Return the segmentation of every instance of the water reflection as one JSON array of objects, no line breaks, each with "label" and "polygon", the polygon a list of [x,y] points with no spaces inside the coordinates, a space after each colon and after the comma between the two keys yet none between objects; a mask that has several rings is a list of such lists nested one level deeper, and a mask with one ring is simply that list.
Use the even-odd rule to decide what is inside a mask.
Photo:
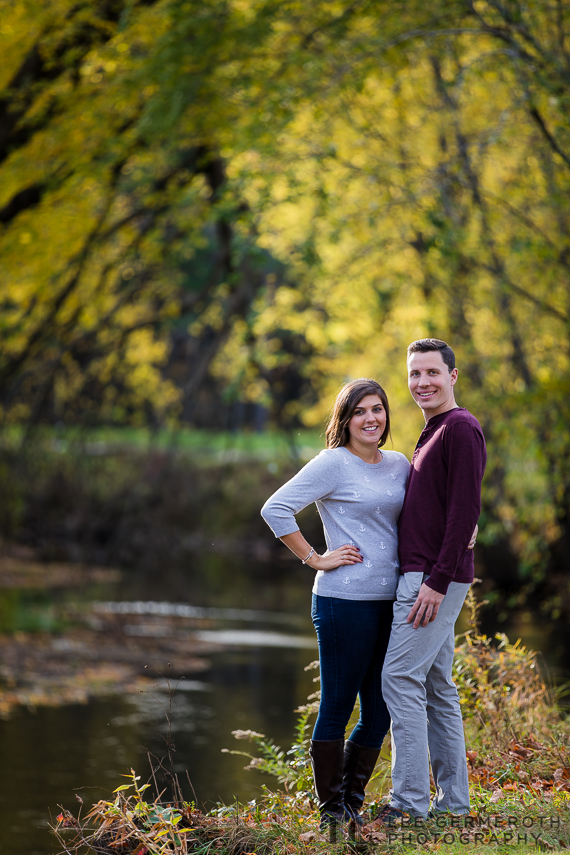
[{"label": "water reflection", "polygon": [[193,799],[186,769],[199,800],[210,807],[218,800],[249,799],[259,796],[265,776],[243,770],[246,759],[221,753],[221,748],[244,748],[233,741],[231,730],[249,728],[270,735],[284,747],[290,746],[295,718],[293,710],[313,690],[312,675],[303,670],[313,655],[307,650],[281,649],[277,658],[273,649],[261,648],[244,651],[235,650],[212,654],[210,670],[198,680],[171,680],[170,687],[160,678],[149,691],[126,697],[91,701],[88,705],[39,709],[34,713],[19,708],[0,728],[0,760],[3,772],[0,789],[0,851],[16,855],[44,855],[58,851],[46,830],[50,809],[54,817],[60,805],[77,811],[74,791],[80,793],[86,804],[108,797],[132,766],[145,778],[149,768],[147,753],[163,758],[170,728],[176,748],[175,764],[186,798]]},{"label": "water reflection", "polygon": [[[291,744],[295,717],[293,710],[314,690],[313,676],[303,669],[316,655],[309,612],[311,579],[309,575],[284,564],[283,571],[214,557],[208,564],[211,574],[178,567],[151,575],[126,574],[112,583],[39,590],[27,588],[0,591],[0,627],[6,633],[65,630],[60,616],[77,610],[92,613],[94,622],[115,615],[122,625],[147,634],[213,633],[206,669],[180,680],[181,669],[171,677],[172,705],[168,686],[158,673],[151,687],[137,694],[93,700],[84,705],[70,704],[55,708],[38,707],[36,711],[16,707],[0,727],[0,852],[12,855],[47,855],[58,850],[47,829],[50,813],[55,816],[61,806],[77,811],[74,791],[80,791],[86,805],[109,796],[132,766],[145,778],[149,768],[147,752],[162,758],[170,725],[176,748],[175,767],[188,800],[193,797],[186,770],[199,800],[211,806],[218,800],[255,799],[265,778],[260,773],[244,771],[245,758],[220,753],[222,748],[244,748],[231,737],[231,730],[250,728],[269,735],[285,748]],[[50,643],[73,660],[76,654],[64,633],[53,637]]]},{"label": "water reflection", "polygon": [[199,607],[183,603],[137,601],[133,602],[116,601],[108,602],[97,602],[93,602],[93,610],[97,612],[116,614],[126,614],[172,616],[201,619],[208,618],[223,620],[260,621],[272,623],[282,623],[287,625],[298,624],[301,620],[300,616],[288,613],[273,612],[265,610],[205,607]]}]

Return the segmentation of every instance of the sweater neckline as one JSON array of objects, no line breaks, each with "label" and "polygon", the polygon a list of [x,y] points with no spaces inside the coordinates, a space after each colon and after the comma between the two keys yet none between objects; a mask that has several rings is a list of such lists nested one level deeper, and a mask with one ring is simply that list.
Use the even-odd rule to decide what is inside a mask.
[{"label": "sweater neckline", "polygon": [[447,417],[454,412],[465,412],[467,408],[461,407],[453,407],[453,408],[437,415],[433,416],[429,419],[425,425],[423,430],[426,430],[441,423]]},{"label": "sweater neckline", "polygon": [[366,462],[359,457],[348,450],[345,446],[341,446],[340,448],[342,452],[346,455],[348,455],[350,459],[355,461],[358,465],[366,467],[368,469],[376,469],[384,465],[386,458],[386,452],[381,449],[382,459],[377,463],[372,464]]}]

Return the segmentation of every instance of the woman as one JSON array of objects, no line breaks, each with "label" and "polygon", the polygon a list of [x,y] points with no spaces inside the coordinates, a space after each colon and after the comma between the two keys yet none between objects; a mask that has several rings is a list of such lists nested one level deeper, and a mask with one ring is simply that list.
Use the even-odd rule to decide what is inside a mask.
[{"label": "woman", "polygon": [[[275,534],[302,562],[317,571],[313,589],[312,617],[318,636],[321,680],[321,701],[310,749],[322,827],[338,820],[356,818],[363,803],[366,789],[391,721],[381,693],[381,670],[388,643],[399,572],[397,545],[397,522],[403,503],[409,464],[403,453],[382,450],[391,431],[387,396],[375,380],[359,379],[347,383],[338,394],[326,433],[326,448],[268,500],[261,513]],[[319,556],[299,531],[294,515],[314,501],[323,522],[327,551]],[[345,744],[344,734],[358,694],[360,701],[360,718]]]}]

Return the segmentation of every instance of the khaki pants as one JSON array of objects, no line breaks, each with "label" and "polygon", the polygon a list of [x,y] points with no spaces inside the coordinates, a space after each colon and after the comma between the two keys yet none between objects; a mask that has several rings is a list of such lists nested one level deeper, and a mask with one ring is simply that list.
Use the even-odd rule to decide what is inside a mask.
[{"label": "khaki pants", "polygon": [[430,808],[430,787],[429,766],[430,760],[436,790],[431,809],[461,814],[468,813],[470,804],[463,726],[457,690],[451,676],[454,648],[454,627],[470,584],[451,583],[435,620],[426,626],[415,629],[406,619],[416,599],[424,577],[422,573],[408,572],[400,577],[390,640],[383,668],[382,691],[392,719],[392,788],[390,792],[390,804],[414,816],[426,816]]}]

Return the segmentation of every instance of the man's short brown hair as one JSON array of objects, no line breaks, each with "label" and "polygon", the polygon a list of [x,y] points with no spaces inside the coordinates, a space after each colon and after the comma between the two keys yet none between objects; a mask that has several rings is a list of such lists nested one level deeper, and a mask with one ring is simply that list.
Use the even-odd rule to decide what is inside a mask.
[{"label": "man's short brown hair", "polygon": [[407,349],[407,358],[413,353],[419,352],[423,353],[433,351],[439,351],[445,364],[446,364],[450,373],[455,369],[455,354],[449,345],[444,341],[433,338],[426,338],[412,342]]}]

